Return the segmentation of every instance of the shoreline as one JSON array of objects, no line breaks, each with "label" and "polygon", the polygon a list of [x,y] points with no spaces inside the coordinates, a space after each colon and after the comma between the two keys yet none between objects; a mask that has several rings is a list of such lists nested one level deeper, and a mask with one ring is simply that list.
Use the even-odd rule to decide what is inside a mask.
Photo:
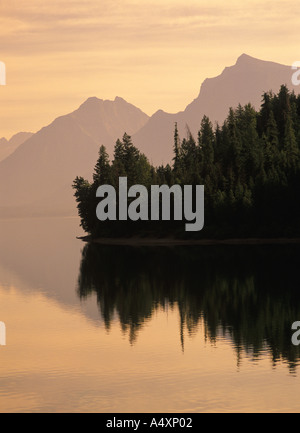
[{"label": "shoreline", "polygon": [[237,238],[223,239],[200,239],[196,240],[164,238],[141,238],[137,237],[127,238],[96,238],[94,239],[88,236],[76,237],[78,239],[88,243],[97,243],[103,245],[128,246],[180,246],[197,245],[201,246],[226,245],[277,245],[300,244],[300,238],[249,238],[241,239]]}]

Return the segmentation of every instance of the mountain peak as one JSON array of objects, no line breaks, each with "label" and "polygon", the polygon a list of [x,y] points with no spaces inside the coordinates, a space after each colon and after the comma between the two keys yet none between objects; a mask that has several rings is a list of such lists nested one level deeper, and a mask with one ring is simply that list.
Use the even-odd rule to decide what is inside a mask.
[{"label": "mountain peak", "polygon": [[94,109],[94,108],[99,106],[102,104],[127,104],[127,102],[122,98],[118,96],[116,96],[114,100],[107,100],[99,99],[98,97],[92,96],[94,97],[90,97],[87,99],[81,104],[79,108],[90,109]]},{"label": "mountain peak", "polygon": [[103,102],[102,100],[96,97],[90,97],[84,101],[79,107],[78,109],[79,111],[86,110],[92,110],[96,107],[99,106],[100,103]]},{"label": "mountain peak", "polygon": [[101,100],[98,98],[94,96],[95,97],[90,97],[84,101],[82,105],[92,105],[100,102]]},{"label": "mountain peak", "polygon": [[122,97],[116,96],[114,100],[114,102],[126,102]]},{"label": "mountain peak", "polygon": [[235,65],[248,63],[251,62],[259,60],[251,56],[244,53],[242,54],[238,57],[238,58]]},{"label": "mountain peak", "polygon": [[6,158],[10,155],[22,144],[33,135],[33,133],[27,132],[20,132],[14,135],[8,140],[5,138],[0,138],[0,161],[4,160]]}]

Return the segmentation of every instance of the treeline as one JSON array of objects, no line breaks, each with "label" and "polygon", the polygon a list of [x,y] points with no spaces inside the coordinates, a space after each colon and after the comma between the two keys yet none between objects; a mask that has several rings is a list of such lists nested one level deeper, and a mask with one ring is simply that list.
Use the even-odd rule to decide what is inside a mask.
[{"label": "treeline", "polygon": [[[111,163],[104,146],[100,146],[99,157],[94,170],[92,183],[81,177],[77,177],[73,183],[81,224],[84,230],[94,236],[154,235],[159,236],[201,237],[298,236],[300,231],[300,97],[291,92],[283,85],[277,95],[269,92],[263,94],[261,109],[257,112],[250,104],[231,109],[223,125],[214,127],[207,116],[203,116],[197,138],[188,131],[186,138],[180,139],[176,124],[174,136],[174,156],[172,165],[153,167],[144,155],[133,145],[130,136],[124,134],[123,139],[116,142],[113,161]],[[151,185],[205,185],[205,226],[201,232],[185,233],[183,222],[150,221],[126,222],[112,221],[100,222],[96,216],[96,208],[99,201],[96,197],[96,189],[103,184],[111,184],[117,191],[120,176],[128,177],[128,188],[135,184],[141,184],[149,189]]]}]

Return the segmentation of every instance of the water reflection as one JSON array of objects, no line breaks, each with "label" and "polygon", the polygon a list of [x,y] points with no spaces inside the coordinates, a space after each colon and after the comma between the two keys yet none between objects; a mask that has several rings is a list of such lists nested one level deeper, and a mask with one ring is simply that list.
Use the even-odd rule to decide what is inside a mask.
[{"label": "water reflection", "polygon": [[180,312],[180,332],[181,342],[184,350],[184,328],[190,333],[197,332],[198,325],[203,320],[206,338],[217,343],[219,338],[229,339],[235,347],[238,363],[243,350],[256,361],[266,350],[271,353],[274,366],[279,360],[287,363],[291,372],[295,371],[300,354],[300,348],[292,345],[291,340],[292,333],[291,328],[292,323],[300,319],[300,281],[299,268],[300,246],[199,247],[151,248],[119,247],[87,244],[83,250],[78,281],[78,294],[82,300],[96,293],[100,313],[108,330],[117,315],[124,332],[128,332],[130,343],[134,344],[143,325],[158,308],[172,308],[177,304]]}]

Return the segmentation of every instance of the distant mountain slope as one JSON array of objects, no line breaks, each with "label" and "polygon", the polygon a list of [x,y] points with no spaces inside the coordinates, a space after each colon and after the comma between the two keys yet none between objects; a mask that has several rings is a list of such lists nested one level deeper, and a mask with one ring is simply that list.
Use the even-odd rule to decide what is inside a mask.
[{"label": "distant mountain slope", "polygon": [[0,139],[0,161],[4,160],[6,158],[16,150],[16,148],[28,139],[33,135],[33,133],[27,132],[21,132],[16,134],[9,140],[8,140],[4,137]]},{"label": "distant mountain slope", "polygon": [[111,153],[115,142],[118,137],[122,137],[125,131],[131,134],[147,122],[148,116],[138,109],[121,98],[117,98],[113,101],[105,101],[95,98],[90,98],[74,112],[56,119],[49,125],[43,128],[16,149],[14,153],[0,163],[0,215],[11,216],[11,212],[19,214],[41,213],[54,214],[76,212],[76,208],[71,187],[72,182],[76,175],[91,177],[92,168],[95,164],[100,144],[105,144]]},{"label": "distant mountain slope", "polygon": [[156,164],[171,162],[173,156],[172,149],[173,143],[174,125],[177,121],[180,137],[186,136],[186,125],[188,125],[191,132],[196,135],[203,115],[207,115],[213,123],[218,121],[221,125],[226,117],[230,107],[236,108],[240,102],[242,106],[250,102],[257,110],[260,106],[261,96],[265,91],[273,90],[276,94],[282,84],[286,84],[288,88],[299,94],[300,87],[293,86],[291,81],[293,72],[291,67],[268,61],[259,60],[244,54],[237,59],[235,66],[227,67],[218,77],[206,79],[202,84],[199,95],[185,110],[176,114],[169,114],[160,110],[151,117],[145,126],[138,131],[133,137],[134,143]]}]

